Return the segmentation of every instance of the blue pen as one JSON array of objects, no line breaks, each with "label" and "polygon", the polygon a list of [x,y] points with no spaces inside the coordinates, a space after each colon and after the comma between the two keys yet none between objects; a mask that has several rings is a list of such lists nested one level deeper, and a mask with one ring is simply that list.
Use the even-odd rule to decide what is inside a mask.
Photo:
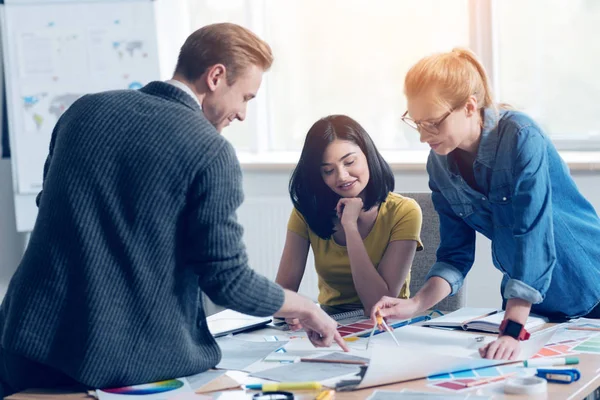
[{"label": "blue pen", "polygon": [[[392,328],[397,328],[418,322],[425,321],[423,320],[428,320],[431,318],[428,316],[420,316],[408,320],[396,322],[396,323],[389,325]],[[374,333],[373,335],[377,335],[385,332],[385,330],[381,330],[377,329]],[[366,338],[370,336],[369,332],[364,334],[358,336],[364,338]]]}]

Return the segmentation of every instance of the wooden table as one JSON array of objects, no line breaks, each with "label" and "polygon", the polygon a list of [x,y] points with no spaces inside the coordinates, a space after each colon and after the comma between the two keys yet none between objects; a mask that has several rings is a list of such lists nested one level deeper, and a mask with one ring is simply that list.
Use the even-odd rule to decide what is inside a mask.
[{"label": "wooden table", "polygon": [[[508,399],[512,400],[529,399],[558,399],[575,400],[584,399],[600,387],[600,355],[584,354],[578,354],[580,362],[577,367],[581,373],[581,377],[579,381],[569,384],[548,383],[548,393],[534,397],[530,396],[508,395],[503,393],[503,383],[491,385],[468,392],[491,396],[495,399]],[[335,398],[337,400],[352,400],[365,399],[375,390],[396,390],[407,389],[430,392],[440,394],[447,393],[427,386],[427,378],[412,381],[382,386],[350,392],[337,392]],[[68,391],[29,390],[5,398],[15,400],[29,399],[48,400],[59,399],[72,400],[93,399],[85,393]],[[220,392],[213,392],[212,397],[221,400],[250,399],[253,392],[247,392],[237,389]],[[246,373],[235,371],[229,371],[228,376],[235,379],[241,384],[253,382],[257,382],[257,378],[248,378]],[[307,391],[295,393],[298,400],[314,399],[316,393]],[[198,400],[202,399],[202,395],[198,395]]]}]

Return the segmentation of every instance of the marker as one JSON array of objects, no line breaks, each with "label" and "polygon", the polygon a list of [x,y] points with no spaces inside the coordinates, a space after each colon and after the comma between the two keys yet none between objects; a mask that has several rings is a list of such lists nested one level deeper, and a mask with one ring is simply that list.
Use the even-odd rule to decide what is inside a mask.
[{"label": "marker", "polygon": [[579,364],[579,359],[576,357],[557,357],[555,358],[545,358],[529,360],[525,360],[523,363],[524,367],[550,366],[569,365]]},{"label": "marker", "polygon": [[342,339],[347,342],[352,342],[357,341],[360,339],[357,337],[346,337]]},{"label": "marker", "polygon": [[255,390],[260,390],[264,392],[269,391],[278,391],[301,390],[321,390],[322,386],[320,382],[289,382],[287,383],[284,382],[280,383],[276,383],[254,384],[245,385],[246,389]]}]

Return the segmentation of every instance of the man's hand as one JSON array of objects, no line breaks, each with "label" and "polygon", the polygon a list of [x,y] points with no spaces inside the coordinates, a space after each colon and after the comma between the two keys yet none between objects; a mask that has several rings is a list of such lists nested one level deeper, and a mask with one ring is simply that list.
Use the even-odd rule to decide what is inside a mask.
[{"label": "man's hand", "polygon": [[337,323],[329,316],[317,305],[307,298],[284,288],[285,299],[283,304],[279,311],[275,314],[276,317],[285,318],[291,329],[296,330],[304,328],[312,344],[316,347],[329,347],[335,342],[345,351],[349,351],[349,349],[337,330]]},{"label": "man's hand", "polygon": [[337,322],[328,315],[319,307],[315,306],[314,312],[310,313],[305,317],[299,319],[300,324],[304,327],[309,339],[315,347],[330,347],[335,342],[346,352],[350,351],[337,329]]}]

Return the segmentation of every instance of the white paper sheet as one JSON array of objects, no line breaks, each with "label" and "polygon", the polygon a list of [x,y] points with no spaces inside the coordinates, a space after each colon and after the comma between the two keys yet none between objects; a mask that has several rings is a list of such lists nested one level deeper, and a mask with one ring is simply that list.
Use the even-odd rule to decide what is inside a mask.
[{"label": "white paper sheet", "polygon": [[229,337],[224,337],[216,339],[222,351],[222,357],[221,361],[216,368],[224,369],[248,371],[248,368],[253,364],[262,360],[271,353],[282,346],[282,342],[253,342],[241,340]]},{"label": "white paper sheet", "polygon": [[[458,344],[450,345],[441,338],[437,345],[430,336],[421,336],[427,334],[421,330],[428,328],[412,327],[406,327],[394,331],[395,335],[402,343],[401,347],[394,346],[387,344],[383,338],[374,345],[369,366],[357,389],[422,378],[432,375],[510,363],[515,361],[481,359],[476,349],[462,348]],[[534,334],[528,341],[521,342],[521,350],[518,360],[523,360],[529,358],[535,354],[550,340],[556,329],[552,328]],[[450,338],[455,332],[436,331]],[[449,354],[448,350],[454,347],[457,353]],[[457,342],[460,338],[451,338],[451,342]]]},{"label": "white paper sheet", "polygon": [[191,389],[194,391],[206,385],[216,379],[226,374],[226,371],[209,370],[198,374],[186,377],[185,379],[188,383]]},{"label": "white paper sheet", "polygon": [[288,364],[278,367],[253,373],[249,376],[276,381],[297,382],[302,382],[315,381],[323,383],[334,378],[348,376],[352,376],[356,374],[360,371],[360,367],[355,365],[326,363],[319,363],[297,362],[299,363]]}]

